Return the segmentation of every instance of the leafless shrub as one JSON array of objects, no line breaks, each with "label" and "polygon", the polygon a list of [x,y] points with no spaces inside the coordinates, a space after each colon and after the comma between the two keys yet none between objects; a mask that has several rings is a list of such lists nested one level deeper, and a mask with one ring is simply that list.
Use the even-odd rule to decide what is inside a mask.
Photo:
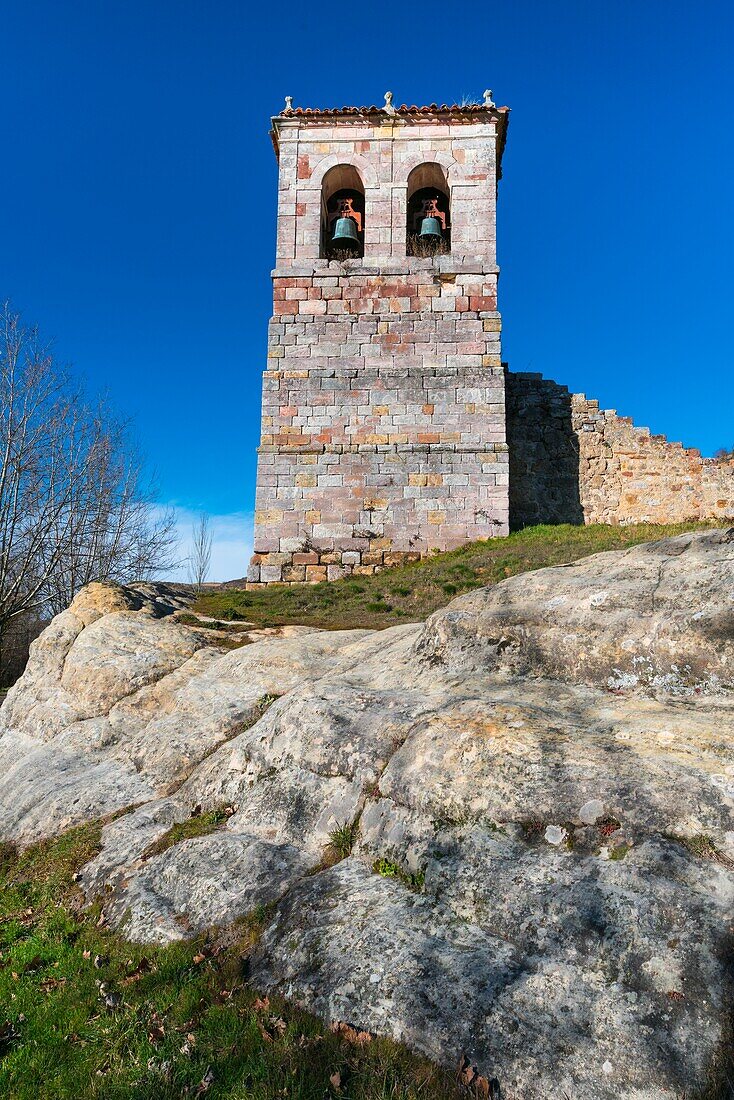
[{"label": "leafless shrub", "polygon": [[92,580],[128,581],[146,578],[173,565],[174,514],[155,509],[152,484],[144,477],[143,465],[126,427],[103,402],[91,407],[66,370],[60,367],[36,330],[25,328],[7,302],[0,312],[0,643],[14,622],[28,616],[48,617],[66,607],[80,588]]},{"label": "leafless shrub", "polygon": [[192,529],[192,548],[188,560],[189,580],[199,593],[200,592],[209,574],[211,559],[212,538],[208,516],[202,513]]},{"label": "leafless shrub", "polygon": [[347,260],[357,259],[361,258],[362,254],[359,248],[341,247],[328,244],[324,248],[324,258],[341,262]]},{"label": "leafless shrub", "polygon": [[417,234],[411,234],[408,236],[407,249],[408,255],[423,258],[429,258],[438,255],[444,255],[450,252],[448,241],[444,238],[430,238],[422,237]]}]

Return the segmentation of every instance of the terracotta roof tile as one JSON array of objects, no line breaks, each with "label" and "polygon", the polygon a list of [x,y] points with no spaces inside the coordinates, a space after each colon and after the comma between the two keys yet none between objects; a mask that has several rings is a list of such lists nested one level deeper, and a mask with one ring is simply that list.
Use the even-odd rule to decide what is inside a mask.
[{"label": "terracotta roof tile", "polygon": [[[480,103],[463,105],[457,104],[450,105],[444,104],[439,105],[434,103],[426,106],[408,105],[404,104],[395,108],[395,113],[400,114],[466,113],[476,113],[493,110],[503,113],[510,111],[508,107],[497,107],[489,108]],[[344,106],[337,108],[305,108],[301,107],[286,109],[280,113],[285,117],[294,116],[329,116],[352,115],[371,115],[385,112],[385,106],[368,105],[370,106]]]}]

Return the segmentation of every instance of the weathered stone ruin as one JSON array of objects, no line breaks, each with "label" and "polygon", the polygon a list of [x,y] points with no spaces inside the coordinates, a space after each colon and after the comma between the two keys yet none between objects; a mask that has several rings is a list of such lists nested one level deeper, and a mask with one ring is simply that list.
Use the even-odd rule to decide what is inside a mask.
[{"label": "weathered stone ruin", "polygon": [[502,367],[500,344],[501,319],[497,307],[496,198],[510,111],[495,106],[488,91],[482,104],[395,108],[389,92],[384,107],[346,107],[334,110],[286,109],[273,119],[272,138],[279,164],[277,251],[258,460],[254,552],[248,576],[250,584],[333,580],[350,573],[363,574],[535,522],[610,523],[667,522],[734,515],[734,465],[715,462],[655,435],[538,375],[514,374]]}]

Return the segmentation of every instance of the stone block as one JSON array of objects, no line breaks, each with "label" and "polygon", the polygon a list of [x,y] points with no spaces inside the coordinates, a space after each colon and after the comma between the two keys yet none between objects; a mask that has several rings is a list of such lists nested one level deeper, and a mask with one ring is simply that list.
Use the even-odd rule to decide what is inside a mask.
[{"label": "stone block", "polygon": [[362,553],[361,563],[364,565],[373,566],[382,564],[384,559],[384,555],[382,552],[371,551]]},{"label": "stone block", "polygon": [[319,565],[308,565],[305,567],[306,571],[306,581],[309,583],[319,583],[327,580],[327,567]]},{"label": "stone block", "polygon": [[279,541],[279,551],[285,553],[289,553],[289,554],[301,552],[304,548],[305,537],[301,536],[294,537],[281,538]]},{"label": "stone block", "polygon": [[282,578],[282,571],[283,567],[280,565],[262,565],[260,568],[260,581],[263,583],[279,582]]}]

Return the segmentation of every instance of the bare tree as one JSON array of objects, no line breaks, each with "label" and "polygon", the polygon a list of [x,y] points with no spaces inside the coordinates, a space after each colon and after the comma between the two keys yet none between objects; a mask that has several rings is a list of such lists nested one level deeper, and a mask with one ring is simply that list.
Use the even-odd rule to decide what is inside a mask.
[{"label": "bare tree", "polygon": [[189,564],[189,580],[196,588],[197,592],[200,592],[209,574],[211,559],[212,538],[209,519],[205,513],[201,513],[200,517],[192,529],[192,550],[188,560]]},{"label": "bare tree", "polygon": [[154,508],[152,486],[144,481],[141,462],[131,442],[125,425],[116,420],[103,403],[92,409],[67,372],[55,362],[49,346],[41,342],[37,330],[25,328],[7,303],[0,312],[0,640],[12,623],[24,616],[54,613],[66,607],[80,587],[94,579],[139,580],[172,566],[173,515]]}]

